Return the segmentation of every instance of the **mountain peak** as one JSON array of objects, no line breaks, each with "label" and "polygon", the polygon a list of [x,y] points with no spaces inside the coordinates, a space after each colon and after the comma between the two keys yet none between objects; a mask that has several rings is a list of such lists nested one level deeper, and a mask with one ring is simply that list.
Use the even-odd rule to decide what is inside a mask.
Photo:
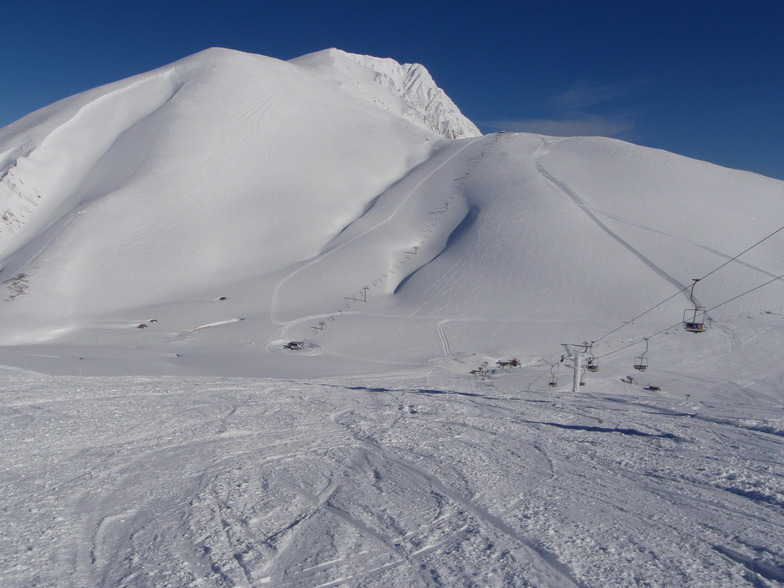
[{"label": "mountain peak", "polygon": [[438,87],[425,67],[420,64],[401,64],[393,59],[349,53],[335,48],[331,48],[294,59],[289,63],[314,69],[320,76],[340,84],[343,89],[390,112],[401,116],[418,126],[448,139],[454,139],[481,136],[481,132],[458,108],[442,89]]}]

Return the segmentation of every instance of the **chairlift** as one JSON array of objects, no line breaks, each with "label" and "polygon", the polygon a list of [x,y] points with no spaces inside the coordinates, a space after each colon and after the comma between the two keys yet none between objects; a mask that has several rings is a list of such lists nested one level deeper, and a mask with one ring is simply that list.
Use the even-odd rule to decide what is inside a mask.
[{"label": "chairlift", "polygon": [[706,331],[709,325],[709,321],[705,307],[698,304],[694,298],[694,288],[696,284],[701,279],[693,279],[693,283],[690,290],[690,298],[694,308],[685,309],[683,315],[683,323],[684,329],[688,332],[697,333],[701,333]]},{"label": "chairlift", "polygon": [[696,306],[692,309],[684,309],[683,324],[684,328],[687,332],[698,333],[706,332],[709,326],[709,320],[707,316],[707,312],[703,306]]},{"label": "chairlift", "polygon": [[648,364],[648,360],[644,357],[648,351],[649,346],[648,341],[648,337],[644,338],[646,347],[645,351],[639,356],[635,358],[635,362],[633,368],[637,370],[642,372],[647,370]]},{"label": "chairlift", "polygon": [[592,350],[593,342],[591,344],[587,347],[587,351],[590,355],[587,360],[586,367],[587,371],[592,372],[599,372],[599,364],[598,360],[594,354]]},{"label": "chairlift", "polygon": [[556,367],[554,364],[551,369],[551,374],[550,378],[549,383],[548,382],[549,387],[553,387],[557,386],[557,378],[555,369]]}]

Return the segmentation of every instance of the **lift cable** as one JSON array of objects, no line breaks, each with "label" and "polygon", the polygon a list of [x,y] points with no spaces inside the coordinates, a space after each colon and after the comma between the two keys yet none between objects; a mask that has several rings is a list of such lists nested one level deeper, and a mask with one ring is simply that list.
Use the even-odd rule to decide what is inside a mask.
[{"label": "lift cable", "polygon": [[543,372],[537,377],[528,384],[527,389],[530,390],[531,386],[537,382],[543,377],[549,373],[551,377],[554,375],[553,371],[557,368],[558,362],[554,361],[550,366],[549,371]]},{"label": "lift cable", "polygon": [[669,330],[679,327],[683,322],[679,321],[671,325],[652,334],[647,335],[644,337],[635,338],[632,342],[623,346],[608,352],[598,357],[600,359],[613,355],[621,351],[639,344],[639,342],[645,339],[652,339],[658,335],[663,333]]},{"label": "lift cable", "polygon": [[761,288],[780,279],[784,278],[784,273],[774,278],[747,291],[721,303],[714,306],[706,311],[711,311],[719,307],[724,305]]},{"label": "lift cable", "polygon": [[[652,311],[693,286],[691,283],[662,301],[614,329],[594,340],[594,342],[598,342]],[[784,230],[784,225],[773,232],[733,257],[723,263],[700,278],[694,279],[699,282],[717,272],[749,251],[783,230]],[[725,304],[731,301],[727,301],[721,304]],[[780,278],[776,278],[772,281]]]},{"label": "lift cable", "polygon": [[[624,322],[619,326],[603,335],[597,339],[592,341],[592,344],[598,342],[659,307],[678,295],[692,287],[692,283],[653,306],[628,321]],[[743,255],[783,230],[784,230],[784,225],[733,257],[729,259],[697,280],[698,281],[702,280],[717,272]],[[768,281],[732,298],[714,306],[706,310],[706,312],[711,311],[778,280],[784,278],[784,273]],[[634,340],[628,344],[596,357],[596,359],[601,359],[617,353],[628,348],[636,345],[646,337]],[[682,324],[682,320],[647,336],[650,339],[669,330],[676,328]],[[529,387],[543,377],[548,372],[544,372],[533,381],[529,383]]]},{"label": "lift cable", "polygon": [[621,329],[631,323],[662,305],[691,287],[690,285],[683,288],[642,313],[623,323],[621,325],[605,334],[592,342],[594,343],[598,342]]},{"label": "lift cable", "polygon": [[[779,280],[784,279],[784,273],[746,291],[720,303],[705,311],[708,312],[727,304],[770,284]],[[627,348],[638,344],[640,340],[645,338],[636,338],[633,342],[612,351],[610,351],[598,357],[599,359],[616,353]],[[682,323],[680,321],[676,323],[647,336],[648,340],[671,329],[676,328]]]}]

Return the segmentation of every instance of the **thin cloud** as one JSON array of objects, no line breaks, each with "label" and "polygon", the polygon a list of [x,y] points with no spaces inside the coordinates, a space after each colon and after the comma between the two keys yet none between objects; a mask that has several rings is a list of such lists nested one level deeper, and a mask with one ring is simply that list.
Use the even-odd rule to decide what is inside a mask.
[{"label": "thin cloud", "polygon": [[600,136],[617,138],[626,137],[634,128],[634,123],[629,119],[617,116],[608,117],[606,116],[582,114],[571,118],[559,119],[531,119],[486,121],[480,124],[486,128],[497,131],[504,130],[515,132],[528,132],[552,136]]},{"label": "thin cloud", "polygon": [[611,101],[627,97],[638,92],[649,83],[645,80],[630,81],[607,84],[595,84],[589,81],[581,81],[574,84],[567,90],[549,98],[550,105],[558,111],[569,112],[577,112]]},{"label": "thin cloud", "polygon": [[607,103],[619,102],[641,91],[652,82],[649,78],[603,84],[599,84],[589,81],[582,81],[575,83],[566,91],[550,96],[546,99],[547,109],[553,113],[552,117],[531,119],[505,119],[480,122],[485,129],[525,132],[554,136],[597,136],[630,139],[635,126],[634,118],[639,114],[639,110],[618,104],[613,105]]}]

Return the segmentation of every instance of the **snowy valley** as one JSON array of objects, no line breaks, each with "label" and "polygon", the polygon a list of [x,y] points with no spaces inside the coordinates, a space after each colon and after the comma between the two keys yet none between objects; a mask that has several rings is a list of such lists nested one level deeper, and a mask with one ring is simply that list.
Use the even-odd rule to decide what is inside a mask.
[{"label": "snowy valley", "polygon": [[[0,130],[0,360],[3,487],[0,583],[9,586],[770,586],[784,583],[784,370],[779,355],[784,343],[784,182],[610,139],[509,133],[482,135],[421,67],[331,49],[287,61],[213,48],[160,69],[68,98]],[[681,321],[694,306],[707,311],[706,332],[686,333]],[[564,343],[589,346],[580,358],[600,369],[575,374]]]}]

